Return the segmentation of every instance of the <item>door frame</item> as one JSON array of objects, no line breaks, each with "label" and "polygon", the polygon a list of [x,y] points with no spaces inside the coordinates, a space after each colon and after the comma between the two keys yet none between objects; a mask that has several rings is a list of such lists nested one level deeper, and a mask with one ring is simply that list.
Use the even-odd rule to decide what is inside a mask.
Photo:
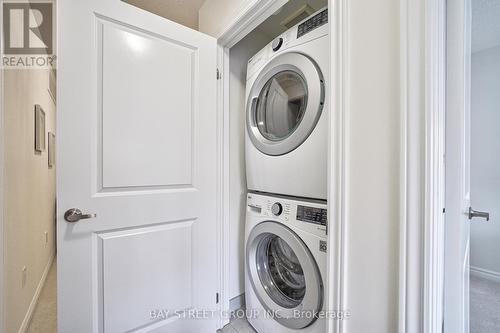
[{"label": "door frame", "polygon": [[445,168],[444,160],[446,97],[446,35],[447,7],[446,0],[429,0],[418,2],[407,0],[400,0],[400,37],[401,65],[400,69],[401,87],[401,118],[400,219],[400,223],[399,332],[416,333],[442,333],[443,317],[444,249],[444,204],[445,188],[444,184]]},{"label": "door frame", "polygon": [[401,0],[401,78],[403,120],[402,130],[401,203],[400,258],[400,315],[399,332],[414,332],[435,333],[442,332],[445,321],[444,313],[447,306],[444,295],[446,262],[445,247],[446,221],[445,206],[446,182],[445,146],[446,140],[446,118],[448,113],[463,111],[469,101],[465,95],[447,96],[447,76],[450,70],[464,73],[466,69],[462,67],[453,68],[449,65],[450,34],[453,30],[453,42],[461,43],[464,55],[468,48],[470,27],[470,0],[428,0],[420,2]]},{"label": "door frame", "polygon": [[[460,147],[466,150],[465,156],[462,155],[461,163],[467,163],[465,159],[470,157],[470,143],[465,141],[468,135],[470,141],[471,85],[471,60],[472,54],[471,50],[472,0],[455,0],[448,2],[448,22],[447,45],[448,49],[447,68],[448,75],[451,79],[447,94],[447,104],[449,108],[448,122],[457,120],[469,127],[469,131],[464,130],[459,132],[453,131],[445,138],[448,143],[458,140],[462,140]],[[451,237],[442,243],[445,248],[444,272],[448,271],[453,265],[449,265],[458,257],[449,252],[449,248],[458,248],[456,237]],[[443,320],[445,327],[449,321],[446,309],[456,306],[456,300],[449,299],[446,286],[451,286],[449,275],[444,275],[443,300],[444,311]],[[453,224],[446,225],[445,234],[453,234]],[[462,312],[466,318],[470,318],[469,308],[464,308]],[[455,181],[460,184],[464,182],[464,177],[460,174]],[[467,212],[463,211],[450,215],[450,223],[452,216],[456,217]],[[470,231],[466,247],[470,252]],[[469,298],[470,293],[461,298],[463,304],[465,299]],[[452,165],[448,164],[445,169],[452,170]],[[465,181],[470,182],[470,174]],[[465,322],[465,326],[470,326],[469,322]],[[470,196],[467,201],[470,207]],[[467,258],[466,264],[469,265],[469,258]],[[469,332],[469,328],[465,328],[465,332]],[[459,233],[459,238],[464,235]],[[468,187],[470,195],[470,183]],[[448,174],[452,174],[451,170]]]},{"label": "door frame", "polygon": [[[332,226],[328,235],[329,248],[327,274],[325,286],[326,299],[324,304],[331,309],[342,309],[344,303],[343,284],[344,254],[345,206],[344,173],[345,166],[343,157],[345,149],[344,113],[346,109],[344,94],[346,85],[345,74],[345,63],[348,58],[346,44],[348,40],[347,17],[348,0],[329,1],[329,21],[337,24],[330,24],[331,48],[331,75],[332,81],[341,82],[337,85],[332,85],[326,93],[336,97],[332,99],[329,125],[330,133],[335,133],[329,137],[329,161],[330,165],[328,178],[329,188],[328,196],[335,199],[328,200],[329,221]],[[221,310],[228,313],[230,309],[229,284],[229,233],[230,228],[229,207],[229,172],[230,168],[229,153],[229,119],[230,107],[229,103],[230,89],[229,83],[230,73],[229,67],[230,63],[229,50],[266,19],[289,1],[287,0],[254,0],[249,4],[241,9],[240,13],[218,37],[218,68],[223,80],[219,81],[218,100],[218,110],[219,162],[221,175],[219,185],[222,190],[219,209],[220,215],[219,230],[220,240],[219,244],[221,284]],[[328,332],[341,332],[341,320],[328,320]],[[229,323],[229,318],[223,318],[222,325]]]}]

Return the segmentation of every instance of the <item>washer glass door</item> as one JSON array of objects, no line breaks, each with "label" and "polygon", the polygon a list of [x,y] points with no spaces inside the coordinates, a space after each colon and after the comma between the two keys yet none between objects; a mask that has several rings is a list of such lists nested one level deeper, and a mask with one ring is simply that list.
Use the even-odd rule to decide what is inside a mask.
[{"label": "washer glass door", "polygon": [[305,276],[301,265],[296,255],[290,246],[281,238],[272,234],[270,234],[261,240],[258,245],[256,254],[259,267],[258,274],[261,282],[269,296],[279,305],[286,308],[293,308],[298,306],[303,300],[306,290]]},{"label": "washer glass door", "polygon": [[287,328],[300,329],[311,325],[317,318],[318,314],[322,307],[323,297],[323,287],[321,275],[316,262],[309,248],[295,232],[283,224],[272,221],[265,221],[255,226],[248,236],[246,252],[247,273],[254,291],[262,306],[268,311],[274,315],[274,319]]}]

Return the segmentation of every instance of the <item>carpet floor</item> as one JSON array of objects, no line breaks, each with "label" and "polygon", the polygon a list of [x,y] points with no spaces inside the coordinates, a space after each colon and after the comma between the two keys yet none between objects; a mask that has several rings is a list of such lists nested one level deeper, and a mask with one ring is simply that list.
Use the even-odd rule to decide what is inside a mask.
[{"label": "carpet floor", "polygon": [[476,276],[471,276],[470,281],[470,333],[496,333],[500,332],[500,283]]},{"label": "carpet floor", "polygon": [[45,284],[42,289],[39,299],[34,311],[27,333],[57,333],[57,273],[56,258],[54,262],[48,274]]}]

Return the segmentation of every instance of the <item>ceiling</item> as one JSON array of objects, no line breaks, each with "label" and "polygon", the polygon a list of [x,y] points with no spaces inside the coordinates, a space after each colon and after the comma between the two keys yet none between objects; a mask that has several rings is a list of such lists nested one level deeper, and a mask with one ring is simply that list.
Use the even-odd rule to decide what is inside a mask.
[{"label": "ceiling", "polygon": [[[198,30],[198,16],[199,10],[205,0],[122,0],[125,2],[140,8],[151,12],[196,30]],[[316,11],[323,7],[327,6],[329,0],[289,0],[281,9],[262,23],[257,29],[272,38],[289,29],[283,23],[307,5],[308,11]]]},{"label": "ceiling", "polygon": [[166,18],[196,30],[198,30],[198,12],[205,0],[123,0],[128,3]]},{"label": "ceiling", "polygon": [[500,45],[500,0],[472,0],[472,52],[477,52]]}]

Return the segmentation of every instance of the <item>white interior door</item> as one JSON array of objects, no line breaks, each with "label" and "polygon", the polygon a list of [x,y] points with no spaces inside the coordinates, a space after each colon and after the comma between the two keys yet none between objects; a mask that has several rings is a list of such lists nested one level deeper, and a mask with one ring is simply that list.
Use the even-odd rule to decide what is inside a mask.
[{"label": "white interior door", "polygon": [[470,222],[468,216],[468,212],[470,205],[470,64],[471,60],[470,41],[470,0],[453,0],[447,2],[447,84],[446,129],[446,204],[445,227],[445,271],[444,333],[469,333],[469,258]]},{"label": "white interior door", "polygon": [[[193,312],[180,312],[186,310],[216,310],[217,275],[216,210],[217,201],[216,139],[216,40],[212,38],[117,0],[58,0],[58,188],[58,331],[63,333],[116,332],[215,332],[217,319],[205,312],[202,319],[194,320]],[[72,207],[96,217],[69,224],[62,216]]]}]

